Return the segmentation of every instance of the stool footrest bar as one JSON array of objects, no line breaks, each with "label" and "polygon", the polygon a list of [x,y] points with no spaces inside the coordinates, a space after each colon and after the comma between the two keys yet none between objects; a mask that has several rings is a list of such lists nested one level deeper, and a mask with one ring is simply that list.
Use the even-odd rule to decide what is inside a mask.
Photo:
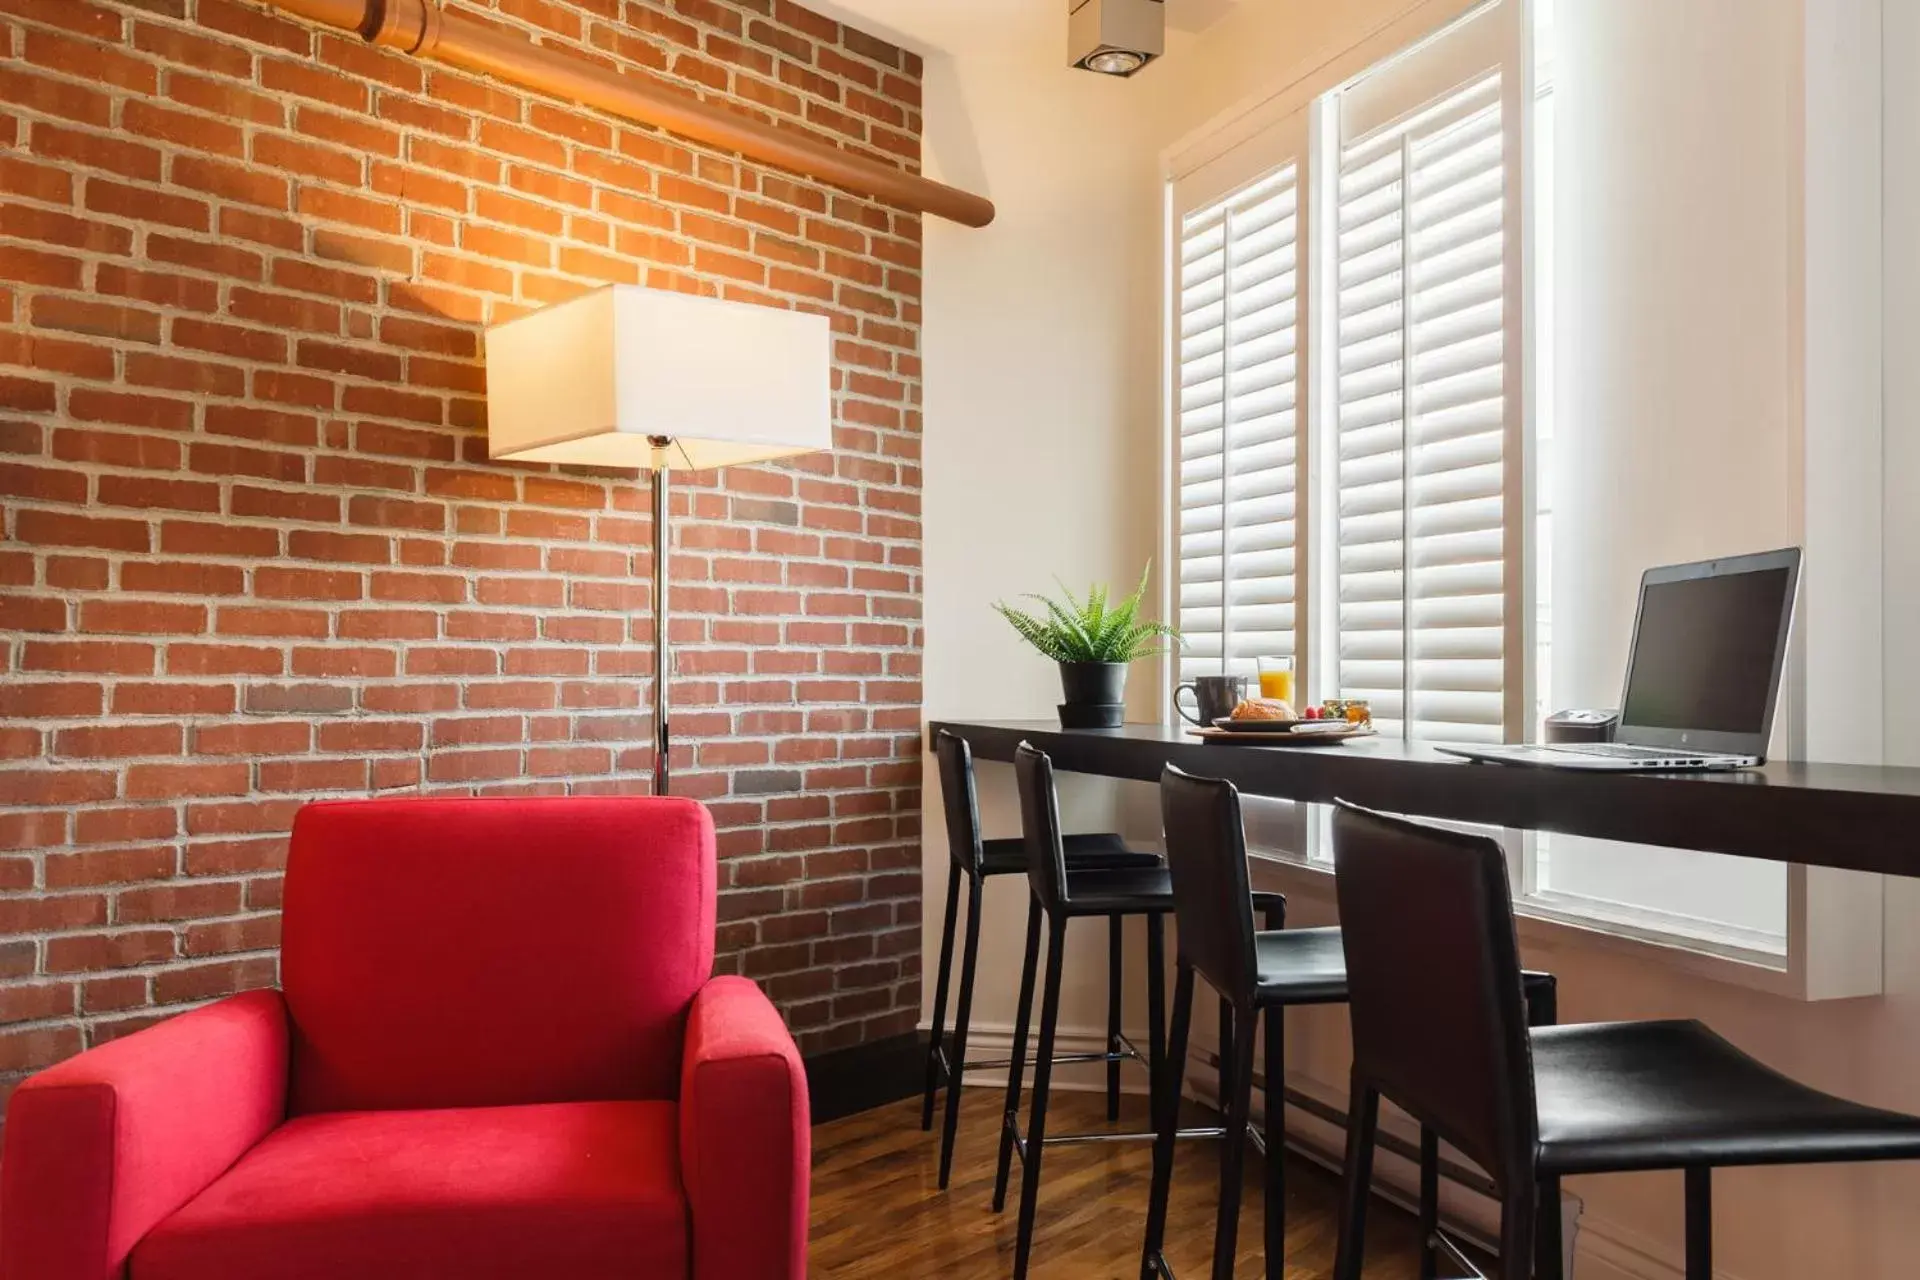
[{"label": "stool footrest bar", "polygon": [[[1132,1043],[1123,1039],[1124,1049],[1116,1051],[1075,1053],[1055,1056],[1051,1060],[1054,1065],[1066,1064],[1118,1062],[1130,1061],[1144,1062],[1144,1057]],[[963,1064],[966,1070],[1000,1069],[1012,1065],[1008,1059],[968,1060]],[[938,1062],[943,1083],[951,1078],[952,1067],[944,1045],[934,1051],[934,1058]],[[1024,1059],[1024,1065],[1031,1068],[1038,1065],[1037,1056]]]},{"label": "stool footrest bar", "polygon": [[1478,1280],[1488,1280],[1485,1275],[1444,1232],[1435,1231],[1428,1240],[1431,1246],[1446,1256],[1452,1265],[1463,1269]]}]

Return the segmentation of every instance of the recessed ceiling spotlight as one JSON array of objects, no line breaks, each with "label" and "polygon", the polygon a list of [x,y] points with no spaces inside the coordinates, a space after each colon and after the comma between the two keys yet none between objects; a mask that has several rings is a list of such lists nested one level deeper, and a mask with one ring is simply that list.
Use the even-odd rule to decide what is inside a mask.
[{"label": "recessed ceiling spotlight", "polygon": [[1166,22],[1164,0],[1068,0],[1070,65],[1102,74],[1124,78],[1133,75],[1164,51]]},{"label": "recessed ceiling spotlight", "polygon": [[1106,75],[1127,76],[1141,68],[1148,59],[1145,55],[1129,50],[1103,50],[1088,57],[1082,65],[1086,69]]}]

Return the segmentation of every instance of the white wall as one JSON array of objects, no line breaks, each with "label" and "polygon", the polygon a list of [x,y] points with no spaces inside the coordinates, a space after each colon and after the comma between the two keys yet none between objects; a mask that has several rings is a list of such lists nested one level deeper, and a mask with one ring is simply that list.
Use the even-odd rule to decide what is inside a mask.
[{"label": "white wall", "polygon": [[[1553,707],[1618,706],[1640,575],[1646,567],[1803,543],[1798,306],[1790,268],[1797,255],[1799,17],[1797,4],[1780,0],[1560,1],[1556,42],[1556,462],[1550,477],[1554,507]],[[1661,905],[1676,912],[1743,924],[1784,938],[1787,875],[1780,865],[1554,837],[1546,887],[1603,901]],[[1807,573],[1811,596],[1821,566]]]},{"label": "white wall", "polygon": [[[1560,552],[1555,702],[1613,702],[1635,578],[1644,564],[1803,540],[1809,545],[1805,672],[1814,695],[1800,731],[1822,754],[1878,748],[1879,730],[1831,737],[1822,689],[1886,699],[1885,756],[1892,764],[1920,761],[1920,601],[1920,209],[1920,4],[1885,0],[1884,146],[1858,142],[1881,88],[1872,52],[1877,0],[1558,0],[1562,27],[1558,310],[1562,431],[1582,425],[1581,485],[1560,495],[1563,509],[1616,530],[1617,538]],[[986,607],[993,598],[1063,577],[1125,579],[1156,544],[1159,149],[1291,81],[1405,13],[1409,4],[1248,0],[1228,19],[1133,83],[1115,85],[1059,70],[1057,44],[1037,36],[1024,51],[929,60],[930,167],[998,199],[1002,220],[985,233],[928,225],[927,694],[929,716],[1048,715],[1057,696],[1046,664],[1022,652]],[[1773,1066],[1850,1097],[1920,1112],[1920,944],[1903,925],[1920,910],[1920,881],[1890,883],[1886,996],[1806,1005],[1689,976],[1650,954],[1569,937],[1526,958],[1558,972],[1567,1019],[1699,1017]],[[1920,1252],[1920,1167],[1747,1170],[1720,1175],[1716,1201],[1721,1275],[1745,1280],[1914,1275]],[[1678,1275],[1682,1205],[1675,1175],[1579,1179],[1586,1210],[1579,1280]],[[1337,1011],[1306,1011],[1291,1019],[1289,1068],[1297,1083],[1335,1095],[1344,1085],[1344,1032]],[[978,1017],[1004,1021],[1013,1003],[1022,888],[995,896]],[[1101,958],[1091,946],[1070,967],[1081,988],[1068,1020],[1096,1025]],[[990,832],[1015,831],[1004,768],[981,774]],[[929,970],[946,872],[937,821],[928,837]],[[1115,791],[1085,783],[1066,797],[1081,820],[1112,820]],[[1861,348],[1885,330],[1883,389]],[[1136,715],[1153,711],[1150,671],[1135,673]],[[1874,192],[1884,184],[1884,253],[1875,254]],[[1295,911],[1302,924],[1326,917],[1305,895]]]},{"label": "white wall", "polygon": [[[998,216],[984,231],[928,220],[925,250],[926,465],[924,486],[927,630],[925,700],[928,717],[1046,718],[1061,697],[1054,665],[1025,647],[990,605],[1025,592],[1052,591],[1055,575],[1078,589],[1096,580],[1130,587],[1154,552],[1156,533],[1157,372],[1155,151],[1143,142],[1143,100],[1130,86],[1068,69],[1060,52],[1064,26],[1048,23],[1022,39],[982,30],[982,45],[927,61],[927,168],[932,175],[983,192],[997,202]],[[1011,1023],[1016,998],[1027,888],[1009,877],[990,883],[973,1027],[989,1036]],[[1104,1027],[1104,934],[1082,925],[1068,969],[1065,1026]],[[925,868],[926,1004],[930,1011],[948,864],[930,755]],[[1069,830],[1113,829],[1115,785],[1084,778],[1062,778],[1063,818]],[[989,836],[1019,833],[1010,768],[982,763],[979,775],[984,830]],[[1136,667],[1129,689],[1132,719],[1157,715],[1155,664]]]}]

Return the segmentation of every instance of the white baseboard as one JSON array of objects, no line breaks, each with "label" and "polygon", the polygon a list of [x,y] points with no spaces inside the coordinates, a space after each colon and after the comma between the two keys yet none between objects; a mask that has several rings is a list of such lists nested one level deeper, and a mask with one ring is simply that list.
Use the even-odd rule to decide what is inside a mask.
[{"label": "white baseboard", "polygon": [[[1580,1255],[1584,1268],[1578,1280],[1684,1280],[1684,1260],[1671,1247],[1619,1222],[1599,1217],[1589,1217]],[[1716,1265],[1713,1273],[1717,1280],[1741,1280],[1736,1274]]]}]

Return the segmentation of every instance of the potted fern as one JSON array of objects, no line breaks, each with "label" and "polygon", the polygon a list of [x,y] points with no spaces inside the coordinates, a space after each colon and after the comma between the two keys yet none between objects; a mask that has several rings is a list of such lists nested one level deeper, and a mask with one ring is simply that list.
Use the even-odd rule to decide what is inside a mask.
[{"label": "potted fern", "polygon": [[1039,607],[1030,611],[999,601],[994,606],[1023,640],[1059,665],[1064,700],[1059,709],[1063,728],[1118,728],[1123,722],[1123,699],[1127,667],[1134,661],[1165,652],[1165,642],[1180,644],[1178,631],[1167,624],[1138,617],[1152,567],[1149,562],[1134,593],[1112,604],[1106,585],[1090,585],[1083,599],[1061,583],[1059,598],[1030,594],[1022,598],[1035,601]]}]

